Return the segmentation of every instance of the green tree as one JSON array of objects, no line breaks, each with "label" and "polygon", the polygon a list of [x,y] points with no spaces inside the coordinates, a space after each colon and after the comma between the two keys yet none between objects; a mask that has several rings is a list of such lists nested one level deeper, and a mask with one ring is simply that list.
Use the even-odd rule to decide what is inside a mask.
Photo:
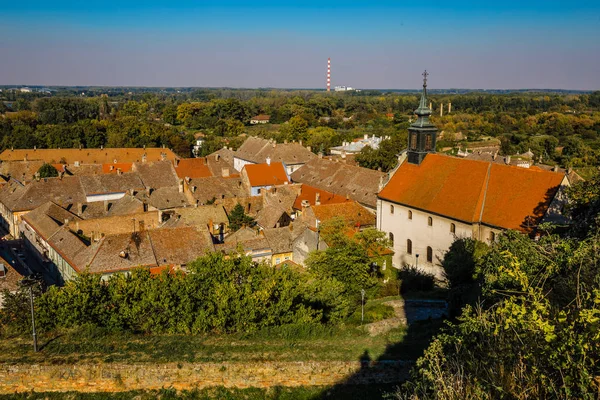
[{"label": "green tree", "polygon": [[243,227],[252,227],[256,225],[255,219],[244,213],[244,208],[238,203],[232,210],[228,216],[229,220],[229,227],[232,231],[236,231]]},{"label": "green tree", "polygon": [[47,163],[44,163],[39,169],[37,172],[39,173],[40,178],[45,178],[56,177],[58,176],[58,172],[56,168],[52,165]]}]

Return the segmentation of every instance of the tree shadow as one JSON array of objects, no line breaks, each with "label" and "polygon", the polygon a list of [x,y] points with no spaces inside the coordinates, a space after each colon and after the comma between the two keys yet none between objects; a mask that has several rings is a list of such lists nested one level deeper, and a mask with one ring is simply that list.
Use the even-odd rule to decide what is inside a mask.
[{"label": "tree shadow", "polygon": [[[360,369],[328,389],[315,396],[312,400],[326,399],[330,400],[345,399],[359,399],[363,400],[384,398],[386,394],[393,393],[405,381],[409,378],[411,368],[429,345],[432,339],[444,325],[444,318],[448,309],[444,308],[444,312],[433,311],[429,318],[423,319],[423,313],[406,312],[407,322],[407,330],[401,341],[388,344],[383,354],[374,360],[366,349],[358,358]],[[416,300],[414,305],[408,307],[422,307],[423,302],[427,303],[427,300]]]},{"label": "tree shadow", "polygon": [[564,189],[559,186],[555,186],[548,189],[545,194],[543,200],[539,202],[529,215],[525,216],[520,226],[526,233],[532,236],[536,235],[538,226],[542,222],[550,222],[557,225],[565,225],[569,222],[567,218],[563,216],[563,210],[567,203],[566,195],[564,193]]},{"label": "tree shadow", "polygon": [[38,352],[40,352],[50,344],[58,339],[63,336],[63,334],[59,334],[55,336],[46,341],[46,342],[39,347]]}]

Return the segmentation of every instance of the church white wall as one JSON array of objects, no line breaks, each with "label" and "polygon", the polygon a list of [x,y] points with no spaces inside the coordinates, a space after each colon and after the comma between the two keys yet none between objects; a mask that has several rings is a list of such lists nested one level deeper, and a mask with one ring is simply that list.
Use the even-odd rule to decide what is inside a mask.
[{"label": "church white wall", "polygon": [[[437,278],[442,279],[442,271],[440,263],[455,238],[472,237],[473,231],[472,225],[460,222],[396,204],[383,200],[378,200],[378,229],[386,233],[389,238],[389,233],[393,233],[393,249],[395,254],[393,258],[393,266],[399,268],[406,264],[411,265],[416,265],[416,254],[419,254],[418,267],[430,273],[434,274]],[[431,262],[427,261],[427,246],[432,248],[433,257]],[[407,253],[407,239],[412,240],[412,254]],[[432,217],[432,226],[428,226],[428,217]],[[455,225],[455,232],[451,233],[451,224]],[[412,219],[409,219],[409,211],[412,211]],[[391,212],[390,206],[394,206],[394,213]]]}]

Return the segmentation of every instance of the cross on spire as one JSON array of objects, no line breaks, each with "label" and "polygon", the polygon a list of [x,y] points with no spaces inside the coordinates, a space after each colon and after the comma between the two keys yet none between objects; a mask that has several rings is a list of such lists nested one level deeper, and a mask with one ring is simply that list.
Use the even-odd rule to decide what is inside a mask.
[{"label": "cross on spire", "polygon": [[424,78],[424,80],[423,87],[427,87],[427,78],[429,75],[429,74],[426,69],[422,75]]}]

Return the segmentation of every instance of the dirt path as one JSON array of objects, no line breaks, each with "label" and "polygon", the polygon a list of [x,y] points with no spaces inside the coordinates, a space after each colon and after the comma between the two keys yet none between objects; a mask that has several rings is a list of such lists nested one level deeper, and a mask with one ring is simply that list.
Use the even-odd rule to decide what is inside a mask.
[{"label": "dirt path", "polygon": [[410,300],[406,303],[403,299],[387,301],[383,304],[393,307],[395,314],[395,317],[364,325],[364,328],[373,336],[384,334],[395,328],[406,325],[410,322],[431,319],[436,319],[441,318],[447,313],[447,307],[444,301],[428,300]]}]

